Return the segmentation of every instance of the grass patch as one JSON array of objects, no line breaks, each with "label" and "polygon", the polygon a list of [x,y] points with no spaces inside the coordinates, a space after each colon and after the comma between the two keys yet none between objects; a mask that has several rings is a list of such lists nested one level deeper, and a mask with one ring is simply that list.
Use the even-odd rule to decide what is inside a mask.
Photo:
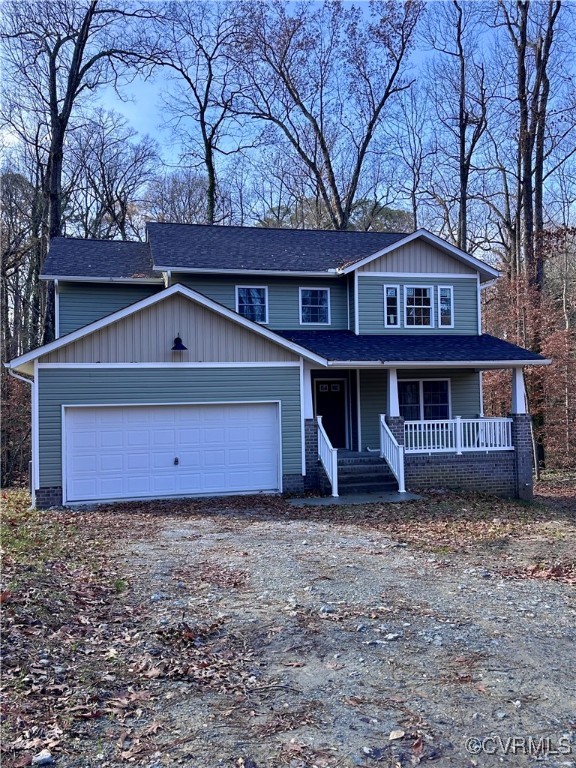
[{"label": "grass patch", "polygon": [[49,513],[30,508],[30,496],[26,491],[20,490],[1,491],[2,523],[0,530],[0,544],[5,562],[42,567],[46,561],[63,556],[66,552],[70,535],[76,534],[76,526],[69,521],[65,526]]}]

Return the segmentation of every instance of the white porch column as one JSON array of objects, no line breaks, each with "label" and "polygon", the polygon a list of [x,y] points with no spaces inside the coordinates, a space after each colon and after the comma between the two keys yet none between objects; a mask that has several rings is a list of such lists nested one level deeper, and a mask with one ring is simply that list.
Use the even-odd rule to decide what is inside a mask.
[{"label": "white porch column", "polygon": [[391,367],[388,371],[387,404],[387,416],[393,418],[400,417],[399,405],[398,388],[397,369]]},{"label": "white porch column", "polygon": [[303,419],[312,419],[314,415],[313,408],[313,401],[311,377],[311,367],[308,362],[304,362],[303,367]]},{"label": "white porch column", "polygon": [[512,369],[512,401],[511,414],[523,414],[527,413],[526,404],[526,394],[522,367]]}]

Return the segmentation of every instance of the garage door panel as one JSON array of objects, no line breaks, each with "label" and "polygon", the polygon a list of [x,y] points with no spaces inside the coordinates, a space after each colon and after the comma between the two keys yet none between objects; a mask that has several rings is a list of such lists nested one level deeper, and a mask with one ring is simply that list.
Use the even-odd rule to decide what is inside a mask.
[{"label": "garage door panel", "polygon": [[112,430],[103,430],[95,434],[99,435],[99,446],[107,448],[122,448],[124,444],[124,432],[120,429],[116,429]]},{"label": "garage door panel", "polygon": [[173,428],[170,429],[155,427],[151,437],[151,445],[155,447],[168,447],[172,448],[174,443],[174,432]]},{"label": "garage door panel", "polygon": [[176,433],[176,444],[183,447],[190,446],[197,446],[201,443],[202,436],[200,428],[179,428]]},{"label": "garage door panel", "polygon": [[116,454],[111,454],[101,455],[99,458],[99,472],[109,472],[113,473],[122,471],[125,457],[122,453],[118,453]]},{"label": "garage door panel", "polygon": [[151,457],[149,453],[133,453],[126,456],[126,468],[129,472],[133,470],[150,470]]},{"label": "garage door panel", "polygon": [[129,429],[126,433],[126,445],[129,447],[149,447],[151,440],[151,435],[149,429]]},{"label": "garage door panel", "polygon": [[268,403],[220,405],[95,407],[66,409],[66,492],[68,501],[81,501],[162,496],[272,490],[279,489],[279,423],[277,405]]}]

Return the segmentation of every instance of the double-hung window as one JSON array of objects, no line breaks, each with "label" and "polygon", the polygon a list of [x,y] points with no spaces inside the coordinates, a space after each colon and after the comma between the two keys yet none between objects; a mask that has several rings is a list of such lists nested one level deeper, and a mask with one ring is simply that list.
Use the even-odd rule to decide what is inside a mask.
[{"label": "double-hung window", "polygon": [[434,327],[433,289],[432,286],[405,286],[404,291],[404,321],[405,327]]},{"label": "double-hung window", "polygon": [[400,317],[399,313],[400,309],[399,304],[399,286],[395,285],[384,285],[384,323],[385,327],[400,327]]},{"label": "double-hung window", "polygon": [[438,286],[438,323],[439,327],[454,328],[454,311],[453,290],[452,286]]},{"label": "double-hung window", "polygon": [[300,324],[330,324],[330,289],[326,288],[300,288]]},{"label": "double-hung window", "polygon": [[398,390],[400,415],[406,420],[410,421],[433,420],[444,420],[450,418],[450,389],[448,380],[411,380],[398,382]]},{"label": "double-hung window", "polygon": [[236,286],[236,311],[242,316],[254,322],[263,324],[268,323],[268,291],[267,287]]}]

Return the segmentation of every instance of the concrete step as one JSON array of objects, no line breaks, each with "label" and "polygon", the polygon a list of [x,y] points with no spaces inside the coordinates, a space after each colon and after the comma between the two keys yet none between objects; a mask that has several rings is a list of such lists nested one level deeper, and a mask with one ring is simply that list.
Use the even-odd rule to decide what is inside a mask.
[{"label": "concrete step", "polygon": [[356,476],[360,475],[371,476],[393,476],[393,474],[388,466],[385,463],[381,462],[376,465],[368,465],[364,464],[354,465],[339,465],[338,468],[339,476]]},{"label": "concrete step", "polygon": [[338,488],[339,495],[366,494],[375,493],[373,494],[398,491],[398,484],[395,479],[394,480],[385,482],[377,481],[355,483],[341,483],[339,479]]}]

